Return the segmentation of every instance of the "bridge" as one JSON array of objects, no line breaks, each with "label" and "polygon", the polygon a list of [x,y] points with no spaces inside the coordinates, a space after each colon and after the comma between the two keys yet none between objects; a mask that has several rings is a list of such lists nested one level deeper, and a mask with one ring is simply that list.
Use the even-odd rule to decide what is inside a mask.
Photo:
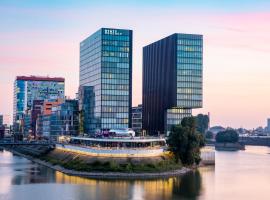
[{"label": "bridge", "polygon": [[239,142],[246,145],[250,145],[265,146],[270,146],[270,136],[240,136],[239,138]]}]

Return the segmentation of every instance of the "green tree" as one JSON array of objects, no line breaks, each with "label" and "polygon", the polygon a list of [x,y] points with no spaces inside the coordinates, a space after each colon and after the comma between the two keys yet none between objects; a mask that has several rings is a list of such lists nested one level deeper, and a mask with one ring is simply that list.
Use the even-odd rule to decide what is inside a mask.
[{"label": "green tree", "polygon": [[226,131],[222,131],[218,133],[217,132],[216,138],[216,142],[221,143],[234,143],[238,142],[239,138],[239,137],[238,133],[234,130],[224,130]]},{"label": "green tree", "polygon": [[212,139],[213,137],[213,133],[211,131],[207,131],[205,134],[205,138],[208,139]]},{"label": "green tree", "polygon": [[196,119],[193,117],[187,117],[182,120],[181,124],[172,127],[172,129],[167,142],[169,147],[169,151],[170,151],[174,154],[177,161],[181,161],[184,165],[190,165],[195,164],[193,163],[199,164],[200,160],[200,147],[204,146],[204,140],[203,136],[199,133],[197,132],[196,127]]},{"label": "green tree", "polygon": [[196,117],[197,126],[195,127],[197,127],[197,131],[201,133],[201,134],[205,134],[205,132],[208,128],[209,124],[209,119],[208,115],[198,114]]}]

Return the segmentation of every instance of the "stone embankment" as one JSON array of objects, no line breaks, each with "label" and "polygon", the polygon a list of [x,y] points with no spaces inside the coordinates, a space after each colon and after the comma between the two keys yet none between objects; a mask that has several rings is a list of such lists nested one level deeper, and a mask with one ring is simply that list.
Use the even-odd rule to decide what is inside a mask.
[{"label": "stone embankment", "polygon": [[[78,171],[70,169],[67,169],[62,166],[48,162],[44,160],[39,159],[37,155],[33,156],[28,152],[31,152],[30,147],[28,147],[28,151],[26,153],[25,149],[18,148],[8,149],[15,154],[26,158],[34,162],[39,164],[50,168],[54,170],[59,171],[68,175],[99,179],[148,179],[165,178],[183,175],[193,170],[192,169],[184,167],[177,169],[165,171],[157,172],[98,172],[92,171],[88,172],[84,171]],[[73,160],[79,158],[85,161],[96,162],[96,158],[83,155],[77,155],[59,151],[60,150],[55,150],[48,152],[46,152],[48,150],[44,150],[45,154],[50,156],[48,157],[53,157],[56,159],[65,160],[67,161],[73,157]],[[149,160],[149,158],[145,159],[138,159],[134,158],[132,161],[129,159],[125,161],[122,157],[120,160],[116,160],[116,162],[123,163],[127,162],[138,163],[146,163],[144,164],[150,163],[157,162],[165,158],[157,157]],[[105,162],[110,158],[98,158]]]}]

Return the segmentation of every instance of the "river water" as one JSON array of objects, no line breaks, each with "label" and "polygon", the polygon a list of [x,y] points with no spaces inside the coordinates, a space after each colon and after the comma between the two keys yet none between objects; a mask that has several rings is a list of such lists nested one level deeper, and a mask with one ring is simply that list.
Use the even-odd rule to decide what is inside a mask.
[{"label": "river water", "polygon": [[0,151],[0,199],[7,200],[82,200],[94,199],[103,200],[125,199],[138,200],[145,199],[149,200],[190,199],[198,199],[233,200],[231,199],[242,200],[254,199],[263,200],[270,200],[270,148],[266,147],[247,146],[245,151],[233,152],[216,152],[216,167],[203,167],[180,178],[175,178],[152,180],[145,180],[125,181],[119,180],[115,181],[103,180],[98,180],[69,176],[52,170],[43,166],[38,165],[24,158],[16,156],[9,152],[5,151]]}]

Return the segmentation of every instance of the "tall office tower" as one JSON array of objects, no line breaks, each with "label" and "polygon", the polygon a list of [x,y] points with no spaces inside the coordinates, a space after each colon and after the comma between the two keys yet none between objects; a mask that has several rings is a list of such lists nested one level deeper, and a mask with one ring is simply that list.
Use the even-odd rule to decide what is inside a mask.
[{"label": "tall office tower", "polygon": [[151,44],[143,48],[143,130],[146,130],[148,134],[169,134],[171,127],[176,124],[179,124],[184,117],[191,116],[193,108],[202,108],[202,88],[203,66],[203,36],[200,35],[176,33]]},{"label": "tall office tower", "polygon": [[90,104],[89,111],[85,111],[91,118],[89,121],[89,133],[93,134],[98,131],[110,129],[126,128],[131,127],[131,116],[132,94],[132,30],[115,29],[107,28],[102,28],[84,40],[80,44],[80,89],[84,86],[92,86],[92,92],[91,96],[95,99],[88,101],[84,100],[84,102],[95,102]]},{"label": "tall office tower", "polygon": [[64,90],[65,84],[64,86],[65,79],[63,78],[38,77],[36,76],[17,76],[14,85],[14,96],[13,121],[20,120],[26,112],[28,112],[32,109],[34,100],[59,99],[58,98],[64,99]]}]

